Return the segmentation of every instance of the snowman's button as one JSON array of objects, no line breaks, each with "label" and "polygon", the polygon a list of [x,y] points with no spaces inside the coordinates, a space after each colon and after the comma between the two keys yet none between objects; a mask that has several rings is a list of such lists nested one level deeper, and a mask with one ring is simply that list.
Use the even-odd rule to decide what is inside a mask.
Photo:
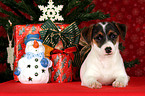
[{"label": "snowman's button", "polygon": [[45,73],[45,71],[46,70],[42,69],[42,73]]},{"label": "snowman's button", "polygon": [[30,63],[28,66],[27,64],[27,68],[30,68],[31,67]]},{"label": "snowman's button", "polygon": [[36,71],[35,76],[38,76],[38,73]]},{"label": "snowman's button", "polygon": [[35,58],[35,61],[38,62],[38,58]]},{"label": "snowman's button", "polygon": [[36,70],[38,67],[38,65],[35,65]]}]

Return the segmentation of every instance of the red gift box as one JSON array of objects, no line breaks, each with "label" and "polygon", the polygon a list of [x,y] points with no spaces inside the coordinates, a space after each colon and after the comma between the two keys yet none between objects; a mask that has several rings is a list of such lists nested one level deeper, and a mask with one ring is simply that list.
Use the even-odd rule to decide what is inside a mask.
[{"label": "red gift box", "polygon": [[74,60],[74,56],[73,52],[75,52],[77,50],[76,47],[72,47],[68,48],[64,50],[57,50],[57,49],[52,51],[51,59],[53,63],[52,65],[51,72],[52,70],[51,78],[51,82],[55,82],[59,83],[70,82],[72,81],[72,61]]}]

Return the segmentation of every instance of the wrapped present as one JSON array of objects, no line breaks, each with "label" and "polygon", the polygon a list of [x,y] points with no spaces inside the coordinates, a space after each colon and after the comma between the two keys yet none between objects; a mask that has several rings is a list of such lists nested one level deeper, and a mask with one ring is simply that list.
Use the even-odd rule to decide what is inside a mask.
[{"label": "wrapped present", "polygon": [[51,82],[55,82],[59,83],[70,82],[72,81],[72,61],[74,60],[74,56],[73,52],[76,52],[77,51],[76,47],[68,47],[70,48],[66,48],[65,50],[57,50],[57,49],[52,51],[51,59],[53,63],[52,66]]},{"label": "wrapped present", "polygon": [[[15,58],[14,65],[14,71],[15,71],[19,60],[23,55],[24,53],[25,55],[25,47],[26,47],[24,43],[25,40],[28,34],[39,34],[39,31],[43,30],[41,28],[42,24],[27,24],[25,25],[17,25],[15,26],[13,32],[14,30],[14,40],[15,44],[14,49],[14,54]],[[14,80],[17,81],[18,81],[18,79],[16,75],[14,73]]]},{"label": "wrapped present", "polygon": [[[59,49],[56,51],[58,51],[56,55],[56,52],[54,55],[54,50],[52,56],[51,54],[51,59],[53,63],[52,68],[52,74],[51,81],[54,82],[67,82],[72,80],[72,63],[76,61],[75,60],[69,58],[73,56],[73,58],[75,57],[74,52],[78,51],[77,50],[76,48],[79,42],[80,36],[80,32],[78,27],[74,21],[72,24],[59,24],[59,27],[58,24],[51,21],[52,20],[48,20],[40,27],[44,30],[40,31],[40,34],[43,40],[43,44],[47,45],[55,49]],[[64,52],[67,50],[72,48],[75,48],[76,50],[72,52],[70,57],[70,53]],[[56,62],[57,60],[57,64]],[[70,67],[68,67],[69,65]],[[63,26],[60,26],[61,25]]]}]

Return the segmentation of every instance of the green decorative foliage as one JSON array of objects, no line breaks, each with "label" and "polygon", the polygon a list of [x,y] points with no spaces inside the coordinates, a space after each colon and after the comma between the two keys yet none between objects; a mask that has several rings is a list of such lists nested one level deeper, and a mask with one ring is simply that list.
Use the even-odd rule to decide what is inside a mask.
[{"label": "green decorative foliage", "polygon": [[53,0],[55,5],[64,5],[64,7],[62,11],[59,13],[63,16],[65,24],[66,23],[72,23],[73,21],[77,21],[75,22],[79,25],[82,21],[86,21],[98,19],[102,19],[109,18],[110,16],[109,14],[105,14],[102,12],[101,11],[93,12],[92,13],[93,8],[94,10],[95,4],[92,3],[92,0]]},{"label": "green decorative foliage", "polygon": [[140,64],[140,62],[137,58],[134,60],[130,61],[126,61],[124,62],[125,68],[129,68],[133,67],[137,64]]},{"label": "green decorative foliage", "polygon": [[120,51],[123,51],[125,48],[122,43],[119,43],[119,47]]}]

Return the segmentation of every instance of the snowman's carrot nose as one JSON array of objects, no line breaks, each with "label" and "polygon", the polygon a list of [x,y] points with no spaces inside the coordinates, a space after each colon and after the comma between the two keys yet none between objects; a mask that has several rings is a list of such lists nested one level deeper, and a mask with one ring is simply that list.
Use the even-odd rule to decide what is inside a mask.
[{"label": "snowman's carrot nose", "polygon": [[33,47],[36,48],[40,47],[39,46],[39,43],[35,40],[34,41]]}]

